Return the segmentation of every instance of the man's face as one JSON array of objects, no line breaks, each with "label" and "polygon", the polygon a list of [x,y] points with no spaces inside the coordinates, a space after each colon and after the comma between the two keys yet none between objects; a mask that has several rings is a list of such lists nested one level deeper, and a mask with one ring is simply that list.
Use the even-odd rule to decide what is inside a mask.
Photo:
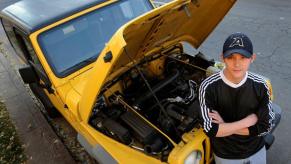
[{"label": "man's face", "polygon": [[230,56],[226,58],[223,58],[223,60],[225,64],[225,68],[224,73],[226,77],[229,80],[235,83],[239,83],[245,76],[247,70],[248,72],[249,67],[251,63],[255,58],[255,53],[251,58],[247,58],[240,54],[236,53],[235,53]]}]

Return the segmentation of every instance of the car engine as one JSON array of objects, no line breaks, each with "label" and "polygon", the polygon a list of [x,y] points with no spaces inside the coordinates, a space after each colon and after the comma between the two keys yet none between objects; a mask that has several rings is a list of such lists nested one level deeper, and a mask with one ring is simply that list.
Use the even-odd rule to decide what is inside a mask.
[{"label": "car engine", "polygon": [[[200,109],[198,101],[198,91],[199,85],[206,76],[206,69],[214,65],[214,61],[207,60],[201,53],[194,56],[179,53],[165,56],[161,55],[157,55],[150,58],[146,59],[109,82],[104,88],[97,100],[91,116],[89,122],[95,129],[117,141],[148,154],[162,159],[167,157],[173,146],[168,138],[170,138],[173,142],[178,143],[182,141],[182,135],[199,125],[199,113]],[[153,64],[160,69],[160,74],[153,74],[150,70],[151,63],[160,60],[159,64]],[[120,89],[113,89],[118,84]]]}]

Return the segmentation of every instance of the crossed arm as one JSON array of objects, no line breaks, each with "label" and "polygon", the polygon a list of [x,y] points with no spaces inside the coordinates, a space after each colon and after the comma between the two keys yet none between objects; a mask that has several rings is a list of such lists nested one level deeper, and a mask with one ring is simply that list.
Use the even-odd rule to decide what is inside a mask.
[{"label": "crossed arm", "polygon": [[212,122],[218,124],[218,130],[216,136],[217,137],[223,137],[228,136],[233,134],[244,135],[250,135],[248,127],[252,126],[256,124],[258,120],[258,116],[257,118],[256,114],[251,114],[244,118],[238,121],[233,122],[229,123],[225,123],[224,121],[217,111],[213,111],[208,113],[210,118],[212,118]]},{"label": "crossed arm", "polygon": [[209,86],[209,81],[204,81],[201,85],[199,89],[199,100],[203,122],[203,126],[204,130],[209,137],[224,137],[229,136],[234,134],[243,135],[257,136],[261,136],[265,135],[270,132],[273,126],[273,120],[275,115],[272,109],[272,102],[270,98],[268,88],[266,85],[262,85],[258,86],[259,88],[260,96],[258,108],[253,114],[251,114],[240,120],[232,122],[224,122],[224,121],[218,112],[213,110],[216,109],[216,105],[213,100],[217,100],[215,92],[216,91],[215,86]]}]

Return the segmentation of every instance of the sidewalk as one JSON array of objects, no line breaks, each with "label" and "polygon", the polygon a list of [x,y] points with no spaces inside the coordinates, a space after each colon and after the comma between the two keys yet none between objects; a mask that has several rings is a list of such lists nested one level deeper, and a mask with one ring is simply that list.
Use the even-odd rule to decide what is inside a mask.
[{"label": "sidewalk", "polygon": [[[6,106],[10,116],[16,127],[20,140],[24,146],[25,153],[28,159],[27,163],[37,164],[41,163],[50,164],[68,163],[72,164],[75,163],[71,156],[63,144],[58,138],[28,93],[25,87],[15,69],[11,67],[10,63],[5,56],[9,55],[11,54],[3,54],[3,49],[1,53],[0,51],[0,96]],[[4,36],[0,37],[0,42],[4,42],[3,37]],[[1,45],[0,50],[4,47]],[[0,33],[3,31],[0,29]]]}]

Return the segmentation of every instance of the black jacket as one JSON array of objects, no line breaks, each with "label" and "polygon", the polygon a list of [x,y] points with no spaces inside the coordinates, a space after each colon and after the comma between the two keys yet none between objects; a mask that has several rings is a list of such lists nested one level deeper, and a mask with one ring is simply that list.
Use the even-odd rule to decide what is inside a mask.
[{"label": "black jacket", "polygon": [[[268,133],[273,126],[272,121],[274,118],[274,114],[272,110],[272,103],[270,97],[270,92],[265,79],[258,75],[248,72],[244,79],[238,84],[234,84],[227,80],[221,71],[209,77],[202,82],[199,91],[199,100],[203,122],[203,129],[210,138],[214,153],[221,158],[232,159],[241,159],[246,158],[254,154],[264,146],[264,141],[262,136]],[[219,125],[215,123],[212,123],[208,113],[210,110],[217,110],[225,122],[232,122],[240,120],[253,113],[254,113],[258,116],[258,120],[257,124],[248,128],[250,133],[250,136],[234,135],[223,137],[215,137],[218,131]]]}]

